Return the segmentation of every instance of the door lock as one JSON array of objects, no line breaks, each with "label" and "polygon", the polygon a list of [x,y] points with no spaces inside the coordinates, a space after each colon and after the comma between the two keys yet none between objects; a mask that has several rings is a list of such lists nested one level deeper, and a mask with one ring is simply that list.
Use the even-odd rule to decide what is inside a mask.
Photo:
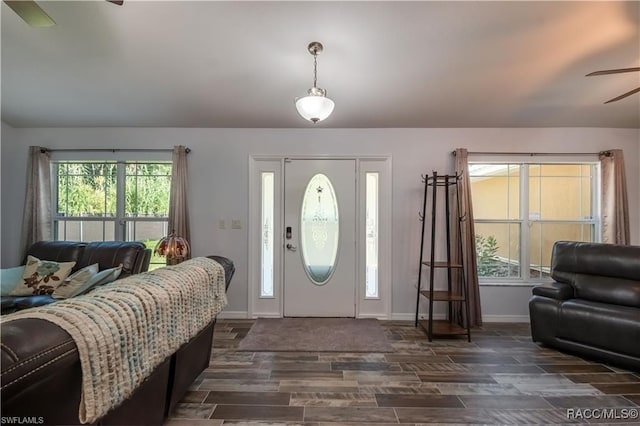
[{"label": "door lock", "polygon": [[290,243],[289,242],[286,246],[287,249],[294,252],[297,250],[297,247],[293,245]]}]

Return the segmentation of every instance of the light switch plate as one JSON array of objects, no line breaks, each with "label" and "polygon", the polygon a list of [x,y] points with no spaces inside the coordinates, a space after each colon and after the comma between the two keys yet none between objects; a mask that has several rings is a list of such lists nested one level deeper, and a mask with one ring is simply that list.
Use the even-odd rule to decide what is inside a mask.
[{"label": "light switch plate", "polygon": [[233,219],[232,222],[232,229],[240,229],[242,228],[241,224],[241,220],[237,219]]}]

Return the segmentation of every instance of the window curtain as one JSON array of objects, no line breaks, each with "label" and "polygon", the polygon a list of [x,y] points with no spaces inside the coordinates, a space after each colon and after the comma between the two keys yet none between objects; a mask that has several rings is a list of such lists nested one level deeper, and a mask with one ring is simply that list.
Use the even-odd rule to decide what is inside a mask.
[{"label": "window curtain", "polygon": [[627,190],[623,151],[618,149],[601,152],[599,155],[601,170],[602,217],[602,238],[603,242],[608,243],[626,245],[630,244],[629,213]]},{"label": "window curtain", "polygon": [[[454,199],[452,203],[454,214],[461,218],[460,227],[455,226],[455,219],[452,234],[456,242],[461,241],[462,253],[458,250],[452,250],[452,262],[463,264],[464,277],[467,285],[468,293],[470,326],[482,326],[482,317],[477,267],[477,262],[475,240],[475,231],[468,163],[468,153],[466,149],[457,148],[455,152],[455,173],[459,177],[458,186],[458,199]],[[459,271],[455,276],[454,289],[458,294],[463,294],[462,286],[463,284],[462,275]],[[456,320],[462,324],[465,314],[462,302],[455,313]]]},{"label": "window curtain", "polygon": [[[184,238],[190,243],[190,233],[189,216],[187,194],[188,190],[187,171],[187,156],[189,149],[182,145],[174,146],[172,158],[172,170],[168,224],[168,229],[176,235]],[[188,258],[192,257],[190,252]]]},{"label": "window curtain", "polygon": [[30,146],[27,165],[26,192],[24,205],[21,240],[21,253],[23,257],[27,250],[33,243],[43,240],[48,240],[52,239],[51,226],[52,217],[51,212],[51,175],[49,154],[46,149],[38,146]]}]

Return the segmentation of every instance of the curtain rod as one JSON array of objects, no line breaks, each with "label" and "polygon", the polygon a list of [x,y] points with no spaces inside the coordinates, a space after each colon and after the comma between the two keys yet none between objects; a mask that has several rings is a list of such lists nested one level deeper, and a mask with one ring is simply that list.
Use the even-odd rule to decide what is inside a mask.
[{"label": "curtain rod", "polygon": [[[603,151],[591,153],[562,152],[472,152],[470,151],[466,153],[469,155],[497,155],[514,156],[518,155],[531,156],[558,156],[581,155],[588,155],[593,156],[598,155],[611,156],[611,151]],[[452,151],[452,155],[456,156],[456,150]]]},{"label": "curtain rod", "polygon": [[[114,152],[112,153],[119,152],[173,152],[173,149],[99,149],[91,149],[87,148],[83,149],[57,149],[41,148],[41,153],[50,152]],[[191,148],[186,148],[185,150],[186,154],[191,152]]]}]

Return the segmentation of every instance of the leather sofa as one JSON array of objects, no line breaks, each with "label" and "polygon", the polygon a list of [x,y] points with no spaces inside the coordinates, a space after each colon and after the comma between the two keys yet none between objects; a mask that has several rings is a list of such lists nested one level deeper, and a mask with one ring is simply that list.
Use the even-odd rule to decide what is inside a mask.
[{"label": "leather sofa", "polygon": [[[44,260],[63,262],[75,261],[76,264],[70,273],[94,263],[99,263],[99,271],[122,264],[123,266],[119,279],[148,270],[152,252],[141,242],[106,241],[94,242],[50,241],[40,241],[35,243],[28,249],[22,264],[25,264],[28,255]],[[1,313],[3,314],[55,302],[54,298],[48,295],[37,295],[33,296],[1,296]]]},{"label": "leather sofa", "polygon": [[[60,327],[44,320],[27,318],[8,322],[1,327],[1,397],[3,418],[30,419],[36,424],[59,425],[71,425],[80,424],[78,416],[82,385],[82,371],[77,347],[69,334]],[[209,364],[213,341],[214,319],[186,343],[157,366],[131,396],[94,423],[100,425],[160,425],[196,378]],[[225,282],[227,289],[235,270],[233,262],[223,257],[209,255],[225,268]]]},{"label": "leather sofa", "polygon": [[555,282],[534,287],[529,307],[533,341],[590,358],[596,359],[640,372],[640,246],[628,246],[594,243],[559,241],[553,247],[551,263],[551,275]]}]

